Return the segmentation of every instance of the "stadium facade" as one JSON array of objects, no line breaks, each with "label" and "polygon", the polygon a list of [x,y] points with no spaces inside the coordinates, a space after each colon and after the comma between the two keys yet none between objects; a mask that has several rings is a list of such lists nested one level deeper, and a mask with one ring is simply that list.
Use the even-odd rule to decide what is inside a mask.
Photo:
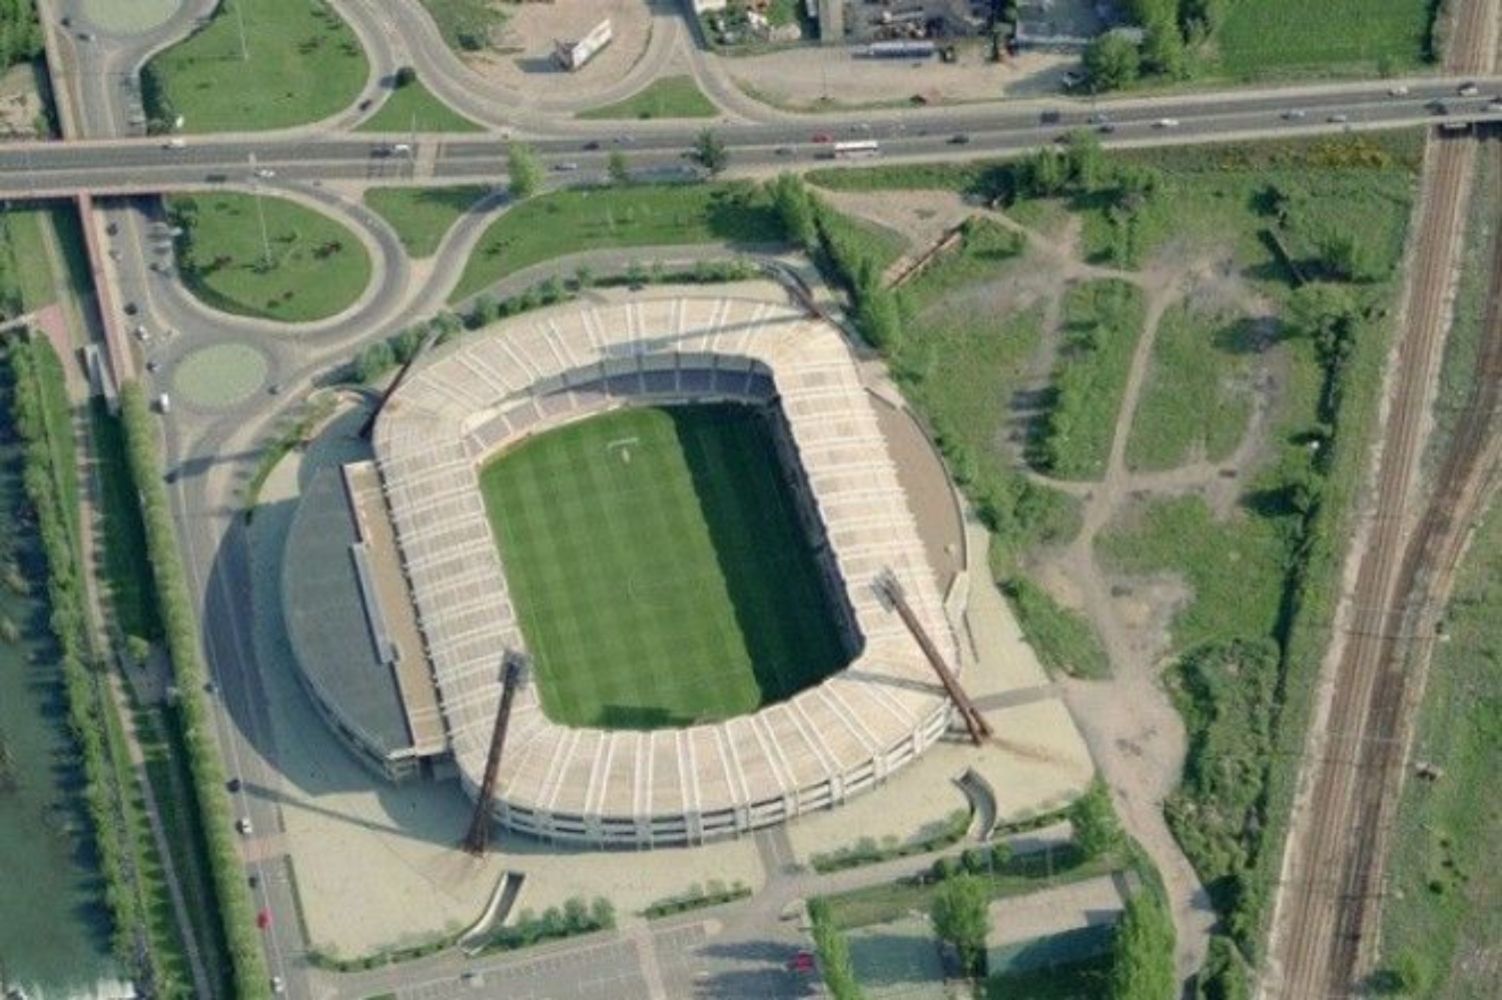
[{"label": "stadium facade", "polygon": [[948,729],[950,708],[917,642],[877,592],[876,580],[893,572],[946,661],[958,667],[957,649],[932,572],[854,357],[837,328],[785,305],[754,299],[682,296],[603,306],[565,305],[507,321],[435,352],[398,388],[375,427],[373,459],[326,471],[311,482],[293,522],[283,580],[283,611],[305,683],[324,715],[366,762],[392,778],[453,768],[467,793],[477,795],[495,719],[503,654],[526,650],[478,483],[485,461],[531,435],[616,407],[718,401],[748,402],[776,408],[781,446],[853,658],[842,670],[785,700],[731,720],[648,732],[562,726],[545,716],[534,684],[525,683],[516,700],[497,789],[495,817],[509,828],[552,840],[629,847],[678,845],[728,837],[836,804],[879,784],[934,743]]}]

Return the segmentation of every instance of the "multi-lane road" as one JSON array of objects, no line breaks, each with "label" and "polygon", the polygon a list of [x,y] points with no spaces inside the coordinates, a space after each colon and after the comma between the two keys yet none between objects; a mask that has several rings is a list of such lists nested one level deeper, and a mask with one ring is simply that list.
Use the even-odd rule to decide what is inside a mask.
[{"label": "multi-lane road", "polygon": [[[1420,79],[1392,82],[1098,103],[1058,100],[1026,108],[958,109],[943,114],[843,115],[799,121],[718,126],[735,169],[802,167],[833,157],[836,141],[876,140],[882,158],[963,158],[1017,152],[1049,144],[1076,129],[1094,130],[1106,145],[1173,144],[1476,121],[1502,121],[1502,79]],[[0,148],[0,197],[67,196],[83,189],[99,194],[138,194],[250,182],[256,168],[274,172],[269,182],[338,180],[388,184],[499,181],[504,177],[510,132],[365,138],[336,133],[325,136],[225,135],[10,144]],[[623,150],[637,172],[668,174],[695,171],[687,156],[698,130],[677,126],[640,128],[634,123],[595,123],[594,135],[529,139],[544,164],[570,179],[600,177],[610,151]],[[1465,81],[1478,85],[1478,96],[1457,96]]]}]

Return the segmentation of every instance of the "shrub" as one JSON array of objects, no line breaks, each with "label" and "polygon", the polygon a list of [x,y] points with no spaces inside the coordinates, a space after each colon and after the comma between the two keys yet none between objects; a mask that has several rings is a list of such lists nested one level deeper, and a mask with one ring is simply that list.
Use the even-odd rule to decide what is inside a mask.
[{"label": "shrub", "polygon": [[823,900],[815,899],[809,903],[809,912],[815,944],[819,957],[821,970],[825,983],[836,1000],[860,1000],[863,995],[855,975],[846,940],[831,919],[827,905]]},{"label": "shrub", "polygon": [[985,941],[990,929],[989,902],[989,883],[975,874],[961,874],[945,880],[934,895],[930,915],[935,934],[955,947],[966,970],[972,975],[983,975],[986,954]]},{"label": "shrub", "polygon": [[607,900],[599,896],[586,905],[582,897],[574,897],[566,901],[563,908],[550,907],[539,917],[530,909],[522,910],[515,923],[496,930],[484,946],[486,950],[512,950],[525,947],[544,941],[610,929],[615,926],[614,906]]},{"label": "shrub", "polygon": [[1075,842],[1087,858],[1095,858],[1120,849],[1125,843],[1125,838],[1111,803],[1105,785],[1097,779],[1086,793],[1076,800],[1069,810],[1069,817],[1074,829]]},{"label": "shrub", "polygon": [[1165,906],[1155,891],[1142,890],[1129,900],[1116,930],[1111,980],[1111,997],[1115,1000],[1162,1000],[1176,995],[1174,959],[1175,931]]}]

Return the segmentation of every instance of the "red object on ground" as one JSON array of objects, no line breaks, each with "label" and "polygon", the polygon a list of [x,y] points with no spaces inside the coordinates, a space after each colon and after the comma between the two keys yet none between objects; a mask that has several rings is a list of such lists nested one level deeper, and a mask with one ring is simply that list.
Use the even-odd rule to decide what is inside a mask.
[{"label": "red object on ground", "polygon": [[800,951],[791,958],[787,964],[788,968],[793,971],[813,971],[815,964],[814,955],[807,951]]},{"label": "red object on ground", "polygon": [[269,909],[262,908],[257,915],[257,927],[263,930],[267,929],[271,926],[272,918]]}]

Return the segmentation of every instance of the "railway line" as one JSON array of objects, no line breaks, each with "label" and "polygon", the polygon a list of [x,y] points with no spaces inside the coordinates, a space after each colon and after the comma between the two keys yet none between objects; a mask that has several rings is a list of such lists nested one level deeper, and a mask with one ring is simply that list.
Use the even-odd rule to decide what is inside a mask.
[{"label": "railway line", "polygon": [[[1451,294],[1472,169],[1478,155],[1502,157],[1502,139],[1494,130],[1485,139],[1437,138],[1430,143],[1414,250],[1392,378],[1365,545],[1358,536],[1356,583],[1336,621],[1344,635],[1333,675],[1327,714],[1311,726],[1300,789],[1305,798],[1295,807],[1262,995],[1301,1000],[1356,995],[1375,960],[1388,836],[1402,781],[1413,716],[1436,627],[1464,542],[1502,451],[1495,429],[1502,389],[1502,240],[1495,253],[1476,388],[1427,498],[1418,489],[1419,462],[1427,435],[1430,398],[1451,314]],[[1449,62],[1456,71],[1489,70],[1496,44],[1494,0],[1474,0],[1459,12]]]}]

